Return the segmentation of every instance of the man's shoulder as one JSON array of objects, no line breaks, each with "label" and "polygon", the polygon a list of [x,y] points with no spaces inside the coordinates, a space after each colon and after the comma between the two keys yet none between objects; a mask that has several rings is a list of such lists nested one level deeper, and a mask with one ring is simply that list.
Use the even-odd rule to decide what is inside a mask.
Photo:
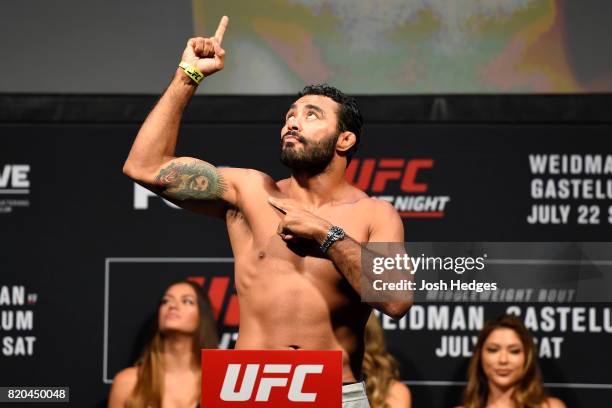
[{"label": "man's shoulder", "polygon": [[219,167],[219,170],[227,174],[229,174],[249,180],[272,180],[271,176],[259,170],[254,169],[250,168],[230,167]]},{"label": "man's shoulder", "polygon": [[368,207],[369,209],[376,208],[382,205],[384,201],[380,200],[375,197],[371,197],[362,190],[352,185],[348,185],[348,187],[344,190],[343,197],[344,201]]},{"label": "man's shoulder", "polygon": [[247,168],[226,167],[221,169],[227,176],[231,177],[234,184],[241,190],[249,190],[268,187],[273,187],[277,184],[271,176],[259,170]]},{"label": "man's shoulder", "polygon": [[361,190],[353,186],[351,186],[344,199],[349,203],[354,205],[355,210],[368,216],[367,218],[374,220],[380,218],[399,217],[399,214],[393,205],[388,201],[379,199],[375,197],[371,197]]},{"label": "man's shoulder", "polygon": [[363,200],[369,207],[371,211],[374,211],[373,215],[385,217],[392,216],[399,216],[399,215],[393,204],[385,200],[382,200],[375,197],[370,197],[366,195],[366,199]]}]

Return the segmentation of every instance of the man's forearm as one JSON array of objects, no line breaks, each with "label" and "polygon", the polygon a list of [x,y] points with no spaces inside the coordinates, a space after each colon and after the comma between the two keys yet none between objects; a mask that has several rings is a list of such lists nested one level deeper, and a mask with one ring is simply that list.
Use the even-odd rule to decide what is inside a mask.
[{"label": "man's forearm", "polygon": [[361,247],[358,242],[357,242],[347,235],[344,239],[334,242],[328,250],[327,253],[328,257],[329,257],[358,294],[361,295]]},{"label": "man's forearm", "polygon": [[[334,242],[327,252],[328,256],[357,293],[362,296],[362,260],[363,251],[369,251],[347,235],[344,239]],[[404,301],[371,302],[370,304],[384,313],[394,318],[399,318],[404,315],[413,302],[411,298]],[[373,252],[372,257],[377,256]]]},{"label": "man's forearm", "polygon": [[188,103],[195,91],[196,85],[181,69],[177,69],[175,76],[168,87],[142,125],[135,140],[124,167],[125,173],[136,173],[142,169],[146,170],[157,167],[170,158],[174,156],[176,143],[182,115]]}]

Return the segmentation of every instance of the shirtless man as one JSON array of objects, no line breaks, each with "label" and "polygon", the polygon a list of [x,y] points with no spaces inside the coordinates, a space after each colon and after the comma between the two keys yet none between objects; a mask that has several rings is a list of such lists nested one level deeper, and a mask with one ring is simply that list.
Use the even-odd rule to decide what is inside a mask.
[{"label": "shirtless man", "polygon": [[[171,83],[140,129],[124,167],[124,173],[152,191],[186,209],[225,219],[235,260],[235,279],[240,311],[240,324],[236,349],[308,349],[339,350],[343,351],[343,383],[361,381],[364,327],[373,306],[395,319],[403,316],[410,305],[410,301],[369,304],[360,302],[360,276],[361,242],[402,242],[404,237],[401,219],[390,203],[370,198],[345,180],[345,170],[359,138],[362,120],[355,101],[333,88],[325,86],[306,87],[303,95],[290,106],[280,133],[281,161],[292,170],[291,177],[278,181],[259,171],[239,168],[220,168],[196,158],[174,156],[181,115],[198,85],[179,67]],[[213,38],[190,38],[181,59],[196,67],[207,77],[223,69],[225,52],[220,45],[229,20],[223,17]]]}]

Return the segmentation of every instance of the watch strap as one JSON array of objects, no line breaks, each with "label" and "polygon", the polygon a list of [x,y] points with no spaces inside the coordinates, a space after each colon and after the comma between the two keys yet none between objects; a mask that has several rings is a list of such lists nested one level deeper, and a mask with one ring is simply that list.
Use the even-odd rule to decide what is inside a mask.
[{"label": "watch strap", "polygon": [[346,235],[343,229],[337,226],[332,226],[328,231],[327,235],[325,239],[321,245],[320,248],[323,253],[326,253],[330,246],[335,242],[343,239]]}]

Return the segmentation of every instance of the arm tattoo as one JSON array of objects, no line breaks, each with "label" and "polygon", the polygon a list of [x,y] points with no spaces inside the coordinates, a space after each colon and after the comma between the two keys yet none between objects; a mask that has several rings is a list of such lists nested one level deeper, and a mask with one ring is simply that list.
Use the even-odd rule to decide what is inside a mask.
[{"label": "arm tattoo", "polygon": [[156,183],[163,191],[162,195],[167,196],[169,198],[183,201],[191,199],[198,200],[210,200],[219,199],[227,190],[227,186],[223,178],[216,168],[210,164],[202,161],[195,161],[191,163],[171,163],[166,167],[162,169],[156,177]]}]

